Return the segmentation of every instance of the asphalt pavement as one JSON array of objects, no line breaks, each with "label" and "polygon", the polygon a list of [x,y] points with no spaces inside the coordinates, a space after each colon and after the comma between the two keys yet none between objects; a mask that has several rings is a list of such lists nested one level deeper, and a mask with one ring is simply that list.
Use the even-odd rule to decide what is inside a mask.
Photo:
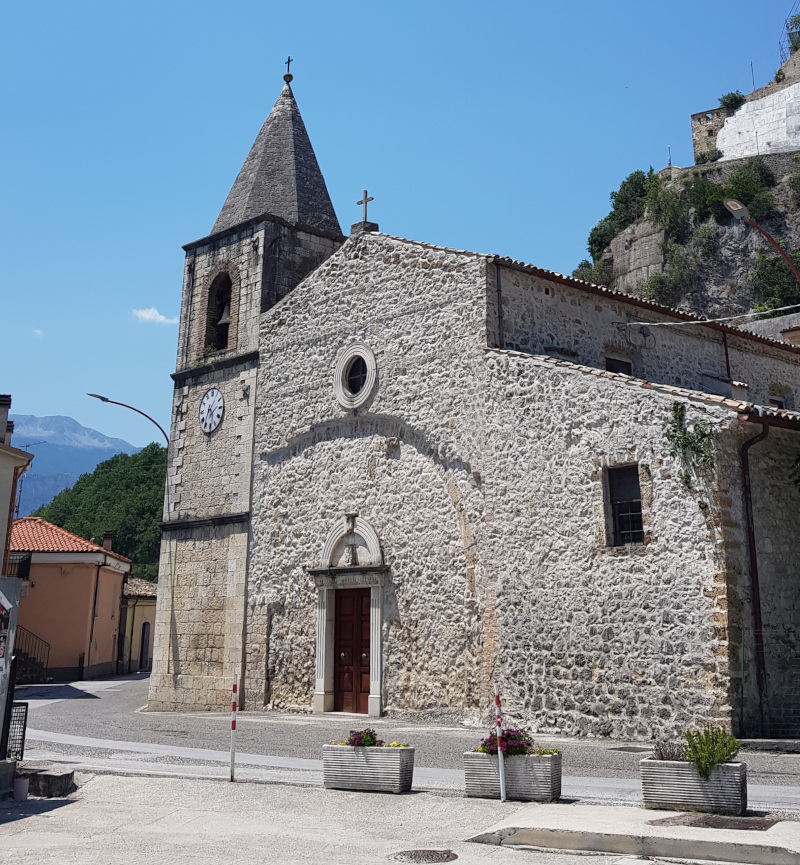
[{"label": "asphalt pavement", "polygon": [[[84,767],[141,771],[143,762],[153,764],[148,770],[214,777],[225,775],[230,745],[230,713],[151,713],[146,711],[148,676],[142,675],[95,681],[18,688],[17,699],[29,702],[27,759],[57,759],[59,755],[80,758]],[[288,781],[304,784],[321,784],[321,745],[345,739],[351,728],[372,726],[384,740],[407,742],[415,747],[415,781],[428,789],[457,790],[463,786],[462,752],[473,749],[489,730],[332,713],[321,716],[252,711],[238,713],[236,745],[241,778]],[[545,736],[536,736],[537,743],[562,750],[565,796],[620,803],[639,802],[639,760],[651,752],[647,743]],[[800,754],[744,751],[739,756],[747,762],[751,802],[774,808],[800,811]]]},{"label": "asphalt pavement", "polygon": [[468,842],[478,828],[490,826],[520,810],[520,804],[413,793],[397,796],[272,785],[235,784],[177,778],[135,778],[108,774],[83,777],[79,790],[67,799],[0,803],[0,858],[15,865],[40,865],[45,862],[85,865],[184,865],[249,865],[255,863],[312,863],[316,865],[373,865],[377,863],[433,861],[401,856],[412,851],[452,852],[463,865],[646,865],[635,857],[536,851]]},{"label": "asphalt pavement", "polygon": [[[19,688],[17,698],[30,704],[25,764],[52,761],[76,767],[80,788],[67,799],[0,803],[0,849],[17,863],[49,861],[102,862],[325,862],[424,861],[401,856],[405,850],[452,850],[463,862],[532,862],[550,865],[632,865],[645,859],[629,856],[548,852],[468,841],[498,826],[519,825],[515,835],[555,831],[538,823],[561,808],[572,823],[584,807],[602,824],[604,809],[641,803],[638,761],[651,750],[645,743],[540,736],[536,741],[562,750],[564,777],[562,806],[536,806],[463,798],[462,752],[473,749],[487,730],[340,714],[315,716],[244,711],[238,718],[236,775],[238,784],[229,784],[230,713],[147,713],[147,676],[133,676],[101,681]],[[416,749],[414,792],[401,797],[322,789],[321,745],[343,739],[351,728],[373,726],[382,738],[411,743]],[[800,821],[800,754],[745,752],[740,756],[748,762],[750,808]],[[642,809],[625,808],[624,814],[643,814]]]}]

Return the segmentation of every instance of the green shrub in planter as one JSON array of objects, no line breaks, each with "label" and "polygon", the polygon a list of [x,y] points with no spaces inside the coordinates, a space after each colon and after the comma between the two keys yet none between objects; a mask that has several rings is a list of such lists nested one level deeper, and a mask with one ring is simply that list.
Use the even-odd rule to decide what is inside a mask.
[{"label": "green shrub in planter", "polygon": [[701,778],[707,781],[714,766],[732,761],[740,749],[741,743],[724,728],[708,725],[701,731],[689,731],[685,734],[684,759],[694,764]]}]

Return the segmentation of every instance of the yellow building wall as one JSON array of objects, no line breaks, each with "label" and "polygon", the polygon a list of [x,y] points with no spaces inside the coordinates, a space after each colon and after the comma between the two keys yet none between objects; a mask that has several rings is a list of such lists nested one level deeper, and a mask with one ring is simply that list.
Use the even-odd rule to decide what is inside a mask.
[{"label": "yellow building wall", "polygon": [[[127,611],[124,656],[124,668],[121,672],[130,673],[142,671],[148,671],[152,669],[153,650],[153,640],[155,624],[156,598],[129,598]],[[145,623],[149,624],[147,631],[147,649],[144,659],[141,654],[143,630]]]},{"label": "yellow building wall", "polygon": [[21,600],[18,624],[50,644],[48,675],[57,680],[78,679],[83,654],[83,677],[90,678],[114,674],[115,670],[120,601],[123,575],[107,568],[99,568],[97,611],[92,628],[95,582],[98,577],[98,567],[90,563],[34,563],[31,567],[30,578],[31,586]]}]

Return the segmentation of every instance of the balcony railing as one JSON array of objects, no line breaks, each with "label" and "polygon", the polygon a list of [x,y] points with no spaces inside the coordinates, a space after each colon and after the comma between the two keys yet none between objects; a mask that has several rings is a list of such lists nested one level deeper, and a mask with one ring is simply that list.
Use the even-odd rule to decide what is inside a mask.
[{"label": "balcony railing", "polygon": [[8,569],[8,573],[4,576],[13,577],[17,577],[25,580],[29,579],[32,555],[28,552],[22,553],[18,552],[9,554]]}]

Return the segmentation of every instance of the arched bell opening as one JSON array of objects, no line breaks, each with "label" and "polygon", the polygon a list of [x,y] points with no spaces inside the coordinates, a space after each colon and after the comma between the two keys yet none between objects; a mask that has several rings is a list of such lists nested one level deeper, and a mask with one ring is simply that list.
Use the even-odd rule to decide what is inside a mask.
[{"label": "arched bell opening", "polygon": [[230,276],[226,273],[221,273],[214,279],[209,290],[206,328],[205,351],[224,351],[231,347],[231,317],[232,283]]}]

